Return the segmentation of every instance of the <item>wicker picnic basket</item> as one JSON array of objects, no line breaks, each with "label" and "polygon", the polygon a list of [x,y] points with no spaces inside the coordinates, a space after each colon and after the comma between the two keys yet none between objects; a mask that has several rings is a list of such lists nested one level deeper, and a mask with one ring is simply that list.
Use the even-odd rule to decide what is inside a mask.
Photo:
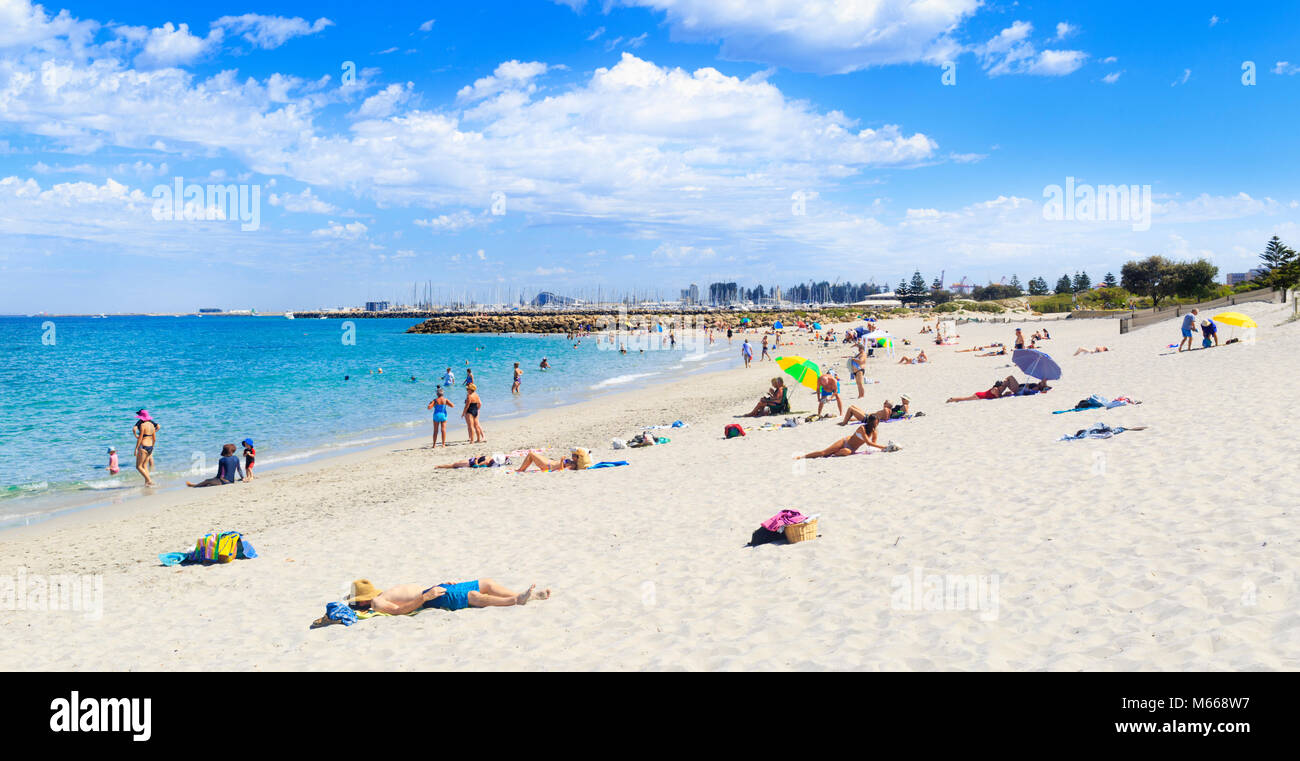
[{"label": "wicker picnic basket", "polygon": [[817,531],[818,519],[814,518],[803,523],[787,525],[784,530],[785,535],[787,542],[791,544],[805,541],[815,539],[817,535]]}]

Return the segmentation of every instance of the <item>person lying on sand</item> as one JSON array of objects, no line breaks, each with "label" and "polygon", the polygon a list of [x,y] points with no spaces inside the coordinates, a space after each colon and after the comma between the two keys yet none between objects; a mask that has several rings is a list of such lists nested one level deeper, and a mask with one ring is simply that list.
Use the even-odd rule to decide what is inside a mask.
[{"label": "person lying on sand", "polygon": [[434,466],[438,469],[481,468],[509,465],[509,458],[502,454],[498,453],[490,455],[484,455],[468,458],[470,459]]},{"label": "person lying on sand", "polygon": [[838,425],[845,426],[854,421],[865,421],[869,414],[880,420],[887,420],[906,417],[910,412],[910,397],[903,395],[900,404],[893,406],[889,400],[885,400],[881,409],[871,413],[866,413],[861,409],[855,406],[850,406],[843,419]]},{"label": "person lying on sand", "polygon": [[539,471],[548,472],[567,470],[583,470],[591,466],[592,462],[587,449],[574,447],[571,451],[569,457],[558,460],[549,460],[535,451],[530,451],[516,472],[525,472],[530,465],[536,466]]},{"label": "person lying on sand", "polygon": [[904,357],[899,359],[898,364],[919,364],[928,362],[929,360],[924,350],[921,350],[919,354],[916,358],[912,358]]},{"label": "person lying on sand", "polygon": [[895,445],[880,445],[877,441],[877,434],[878,420],[874,414],[867,417],[863,425],[859,426],[851,436],[838,440],[826,448],[795,457],[795,459],[812,459],[816,458],[848,456],[854,454],[861,446],[866,445],[885,451],[895,451],[899,448]]},{"label": "person lying on sand", "polygon": [[1000,342],[995,342],[985,346],[978,346],[973,348],[961,350],[956,350],[955,353],[974,352],[997,348],[1003,348],[1004,344]]},{"label": "person lying on sand", "polygon": [[[1018,382],[1011,375],[1005,380],[997,380],[987,391],[977,392],[971,396],[961,397],[954,397],[947,399],[947,403],[967,401],[972,400],[995,399],[1008,395],[1012,395],[1019,386]],[[1016,386],[1014,390],[1009,386],[1008,381]]]},{"label": "person lying on sand", "polygon": [[976,355],[980,357],[1003,356],[1006,354],[1006,347],[1001,347],[996,351],[990,351]]},{"label": "person lying on sand", "polygon": [[771,381],[771,387],[768,393],[759,399],[754,409],[743,417],[755,417],[779,413],[784,406],[787,410],[786,395],[787,391],[782,378],[774,377]]},{"label": "person lying on sand", "polygon": [[1085,347],[1079,347],[1073,356],[1077,356],[1080,354],[1086,354],[1099,353],[1109,351],[1108,347],[1104,346],[1098,346],[1091,350],[1090,350]]},{"label": "person lying on sand", "polygon": [[490,579],[456,583],[444,583],[425,588],[422,584],[402,584],[380,591],[368,579],[358,579],[352,583],[351,594],[345,599],[351,607],[358,610],[368,610],[389,615],[405,615],[422,608],[436,608],[451,611],[467,608],[504,607],[526,604],[531,601],[549,599],[552,590],[536,591],[536,585],[531,585],[524,593],[516,593]]}]

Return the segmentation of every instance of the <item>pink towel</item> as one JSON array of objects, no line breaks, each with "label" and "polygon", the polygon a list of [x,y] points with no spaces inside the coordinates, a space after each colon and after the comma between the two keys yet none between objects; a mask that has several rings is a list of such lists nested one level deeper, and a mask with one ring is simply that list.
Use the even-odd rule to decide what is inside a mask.
[{"label": "pink towel", "polygon": [[777,514],[762,523],[761,527],[769,531],[778,532],[783,530],[786,526],[801,523],[808,519],[798,511],[794,510],[782,510]]}]

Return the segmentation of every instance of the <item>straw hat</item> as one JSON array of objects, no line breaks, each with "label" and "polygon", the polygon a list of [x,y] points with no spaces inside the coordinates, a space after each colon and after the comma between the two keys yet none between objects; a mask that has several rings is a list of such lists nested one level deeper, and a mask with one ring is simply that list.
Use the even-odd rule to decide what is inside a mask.
[{"label": "straw hat", "polygon": [[359,579],[352,582],[351,589],[351,593],[345,600],[351,603],[368,602],[379,596],[381,592],[367,579]]}]

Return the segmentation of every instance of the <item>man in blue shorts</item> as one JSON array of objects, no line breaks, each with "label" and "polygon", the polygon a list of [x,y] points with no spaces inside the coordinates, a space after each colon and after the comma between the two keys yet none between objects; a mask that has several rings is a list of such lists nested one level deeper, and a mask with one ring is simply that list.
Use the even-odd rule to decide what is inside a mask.
[{"label": "man in blue shorts", "polygon": [[1193,349],[1193,335],[1197,328],[1196,318],[1198,313],[1198,309],[1193,309],[1183,317],[1181,330],[1182,338],[1178,347],[1179,352],[1183,351],[1183,345],[1186,344],[1188,350]]},{"label": "man in blue shorts", "polygon": [[421,608],[438,608],[451,611],[467,608],[498,607],[524,605],[531,601],[548,599],[552,592],[548,589],[538,592],[532,584],[525,593],[515,593],[490,579],[453,583],[444,583],[427,588],[420,584],[402,584],[381,591],[365,578],[352,582],[351,593],[346,599],[349,605],[360,610],[370,609],[376,612],[391,615],[404,615]]}]

